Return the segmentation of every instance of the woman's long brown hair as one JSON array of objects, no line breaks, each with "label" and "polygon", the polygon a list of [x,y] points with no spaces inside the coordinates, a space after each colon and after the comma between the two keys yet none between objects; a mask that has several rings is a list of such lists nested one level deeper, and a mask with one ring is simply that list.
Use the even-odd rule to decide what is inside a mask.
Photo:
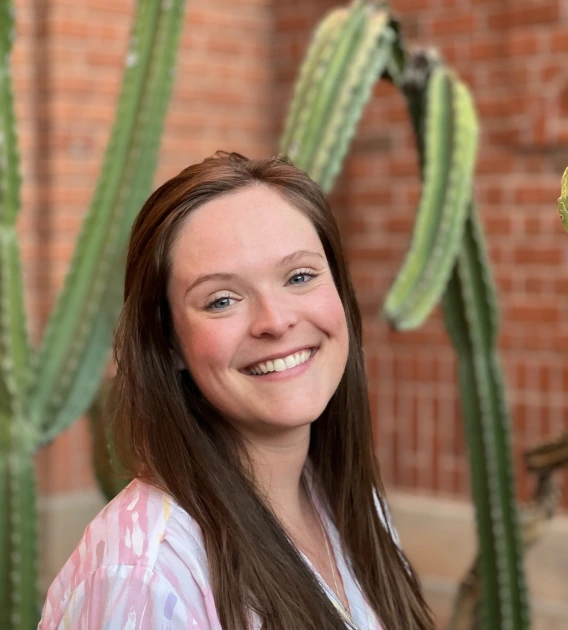
[{"label": "woman's long brown hair", "polygon": [[126,267],[124,304],[114,340],[117,371],[112,399],[114,440],[118,455],[133,475],[163,488],[195,519],[202,531],[218,615],[224,630],[250,630],[249,610],[257,611],[265,630],[344,630],[346,626],[291,542],[274,514],[256,491],[246,451],[238,435],[201,394],[187,370],[179,371],[175,357],[176,345],[167,293],[171,267],[170,250],[190,211],[216,197],[253,184],[270,187],[311,220],[321,240],[346,314],[349,336],[349,354],[342,381],[321,416],[312,424],[309,451],[313,469],[364,595],[387,630],[423,630],[435,627],[413,570],[377,514],[375,495],[386,513],[378,467],[374,452],[363,355],[361,318],[342,249],[339,232],[325,196],[317,184],[283,157],[251,161],[240,155],[220,152],[198,164],[189,167],[157,189],[146,202],[133,225]]}]

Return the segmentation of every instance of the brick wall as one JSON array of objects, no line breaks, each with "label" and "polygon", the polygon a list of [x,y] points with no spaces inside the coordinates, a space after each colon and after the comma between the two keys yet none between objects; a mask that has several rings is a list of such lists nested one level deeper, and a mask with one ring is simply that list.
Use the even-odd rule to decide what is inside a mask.
[{"label": "brick wall", "polygon": [[[568,319],[566,311],[568,288],[567,240],[554,213],[562,169],[568,162],[568,3],[559,1],[449,0],[393,0],[391,6],[400,19],[408,46],[435,45],[473,88],[482,122],[481,152],[477,170],[476,191],[502,302],[501,347],[515,429],[516,466],[521,474],[520,451],[542,438],[568,428]],[[377,313],[407,249],[420,190],[413,139],[402,98],[389,84],[379,84],[367,109],[332,201],[342,229],[365,320],[365,335],[377,447],[386,483],[392,487],[453,496],[468,494],[468,473],[456,385],[455,360],[437,312],[420,331],[392,334]],[[134,1],[86,0],[82,2],[17,0],[18,36],[13,60],[24,175],[24,209],[20,225],[24,253],[26,286],[33,336],[38,339],[63,278],[82,217],[88,207],[113,117]],[[189,0],[175,90],[166,124],[156,185],[185,166],[223,147],[256,157],[274,152],[293,81],[312,29],[328,9],[340,3],[327,0],[272,2],[268,0]],[[52,494],[92,487],[88,433],[80,421],[41,453],[37,461],[42,493]],[[526,476],[519,474],[519,493],[525,499],[531,487]]]}]

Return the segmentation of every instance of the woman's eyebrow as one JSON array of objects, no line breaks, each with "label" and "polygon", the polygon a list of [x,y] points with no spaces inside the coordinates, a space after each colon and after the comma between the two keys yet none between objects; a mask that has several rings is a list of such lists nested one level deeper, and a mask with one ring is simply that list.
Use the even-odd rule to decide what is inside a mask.
[{"label": "woman's eyebrow", "polygon": [[[191,283],[186,291],[185,296],[197,286],[207,281],[218,280],[228,281],[237,278],[237,274],[225,272],[214,272],[216,273],[201,274]],[[323,259],[324,257],[318,252],[310,250],[299,250],[282,258],[277,264],[278,267],[286,266],[294,263],[298,260],[310,256],[316,256]]]}]

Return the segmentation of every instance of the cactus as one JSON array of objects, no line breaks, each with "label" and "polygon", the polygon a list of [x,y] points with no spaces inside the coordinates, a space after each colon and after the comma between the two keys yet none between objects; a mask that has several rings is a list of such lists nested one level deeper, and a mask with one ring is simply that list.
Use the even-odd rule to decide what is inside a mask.
[{"label": "cactus", "polygon": [[[459,380],[466,437],[468,445],[473,498],[475,503],[480,555],[479,563],[482,595],[481,628],[517,629],[529,627],[527,595],[522,561],[523,557],[514,492],[509,411],[506,403],[504,382],[496,350],[497,331],[499,315],[495,288],[492,280],[482,232],[470,193],[468,214],[463,237],[451,278],[446,287],[442,302],[445,325],[459,359]],[[423,85],[428,83],[432,68],[438,62],[425,56],[417,56],[407,69],[408,82],[402,77],[402,88],[408,102],[419,149],[423,153],[424,141],[420,139],[421,122],[425,115]]]},{"label": "cactus", "polygon": [[116,118],[93,200],[84,222],[64,287],[49,321],[40,350],[31,349],[27,335],[18,243],[15,224],[20,206],[20,178],[9,66],[13,32],[13,9],[10,0],[0,0],[0,342],[0,599],[2,606],[0,629],[28,630],[37,625],[36,509],[33,456],[37,449],[54,438],[87,409],[96,391],[109,355],[113,329],[121,302],[121,297],[115,277],[121,266],[126,242],[133,219],[150,190],[165,113],[171,90],[173,71],[183,18],[185,0],[146,0],[137,7]]},{"label": "cactus", "polygon": [[[413,124],[423,177],[423,189],[410,251],[385,303],[385,314],[395,328],[406,329],[419,326],[442,298],[445,325],[459,358],[461,392],[468,445],[480,551],[481,615],[483,630],[524,630],[530,626],[517,509],[514,501],[509,418],[503,378],[496,351],[498,312],[495,292],[472,194],[472,177],[475,161],[477,130],[475,113],[469,91],[434,53],[409,55],[404,48],[398,23],[389,15],[386,6],[357,0],[347,9],[337,9],[328,15],[317,30],[298,79],[279,148],[329,192],[341,165],[374,81],[384,77],[397,85],[405,96]],[[354,60],[369,59],[369,53],[375,62]]]}]

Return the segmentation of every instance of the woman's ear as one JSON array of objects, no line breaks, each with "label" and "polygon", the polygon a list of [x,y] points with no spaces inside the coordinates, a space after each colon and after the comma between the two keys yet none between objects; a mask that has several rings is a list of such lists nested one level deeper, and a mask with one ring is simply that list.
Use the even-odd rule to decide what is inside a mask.
[{"label": "woman's ear", "polygon": [[183,358],[183,354],[181,350],[178,342],[175,336],[171,341],[170,353],[176,369],[180,371],[187,369],[187,367]]},{"label": "woman's ear", "polygon": [[174,362],[175,366],[178,371],[182,371],[186,369],[187,369],[186,365],[184,361],[180,352],[176,349],[171,349],[171,355]]}]

